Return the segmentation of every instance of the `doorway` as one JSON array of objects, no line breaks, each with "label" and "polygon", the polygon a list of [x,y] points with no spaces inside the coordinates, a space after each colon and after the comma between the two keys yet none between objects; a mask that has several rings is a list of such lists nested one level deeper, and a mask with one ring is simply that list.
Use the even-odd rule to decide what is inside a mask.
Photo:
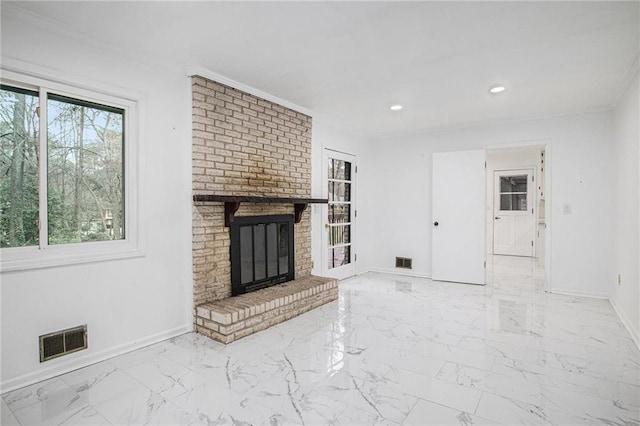
[{"label": "doorway", "polygon": [[550,172],[547,168],[547,158],[550,154],[549,140],[537,144],[516,144],[509,146],[487,147],[487,177],[486,182],[487,238],[486,243],[488,283],[492,283],[494,277],[493,272],[500,270],[525,273],[537,277],[537,284],[548,290],[551,280],[551,271],[548,262],[550,255],[548,236],[550,229],[546,212],[550,206],[545,204],[546,194],[549,184]]}]

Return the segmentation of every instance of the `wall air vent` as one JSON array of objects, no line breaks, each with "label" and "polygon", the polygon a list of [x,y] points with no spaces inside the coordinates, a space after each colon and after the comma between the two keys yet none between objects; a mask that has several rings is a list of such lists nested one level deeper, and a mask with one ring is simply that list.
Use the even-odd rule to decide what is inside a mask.
[{"label": "wall air vent", "polygon": [[42,362],[88,348],[87,335],[87,325],[76,327],[43,335],[39,337],[40,345],[40,362]]},{"label": "wall air vent", "polygon": [[396,257],[396,268],[411,269],[412,269],[412,258],[410,258]]}]

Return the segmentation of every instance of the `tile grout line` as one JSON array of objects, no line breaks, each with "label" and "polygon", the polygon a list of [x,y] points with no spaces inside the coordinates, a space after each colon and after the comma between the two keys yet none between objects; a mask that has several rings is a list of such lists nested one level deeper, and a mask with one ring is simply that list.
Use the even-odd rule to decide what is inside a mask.
[{"label": "tile grout line", "polygon": [[478,407],[479,409],[480,402],[485,393],[484,389],[481,393],[477,403],[475,409],[473,413],[475,415],[477,415]]}]

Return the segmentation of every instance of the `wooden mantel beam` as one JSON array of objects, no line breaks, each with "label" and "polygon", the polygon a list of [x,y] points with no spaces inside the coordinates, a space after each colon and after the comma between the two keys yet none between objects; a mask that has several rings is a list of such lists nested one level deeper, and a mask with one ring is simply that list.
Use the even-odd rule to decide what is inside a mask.
[{"label": "wooden mantel beam", "polygon": [[194,194],[193,197],[194,202],[200,202],[204,203],[215,202],[221,202],[225,204],[225,226],[229,228],[233,221],[234,217],[242,202],[257,203],[271,203],[294,204],[295,212],[295,224],[301,221],[303,212],[305,211],[309,204],[324,204],[328,203],[328,199],[308,198],[269,197],[249,196],[234,196],[210,194]]}]

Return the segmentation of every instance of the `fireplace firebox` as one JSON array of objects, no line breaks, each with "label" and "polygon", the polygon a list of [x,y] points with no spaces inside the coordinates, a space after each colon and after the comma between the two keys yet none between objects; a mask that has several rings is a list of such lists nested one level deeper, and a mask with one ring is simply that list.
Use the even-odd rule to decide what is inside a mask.
[{"label": "fireplace firebox", "polygon": [[270,216],[257,216],[235,217],[230,228],[231,243],[230,247],[231,263],[232,296],[246,293],[295,279],[294,258],[294,215],[272,215]]}]

